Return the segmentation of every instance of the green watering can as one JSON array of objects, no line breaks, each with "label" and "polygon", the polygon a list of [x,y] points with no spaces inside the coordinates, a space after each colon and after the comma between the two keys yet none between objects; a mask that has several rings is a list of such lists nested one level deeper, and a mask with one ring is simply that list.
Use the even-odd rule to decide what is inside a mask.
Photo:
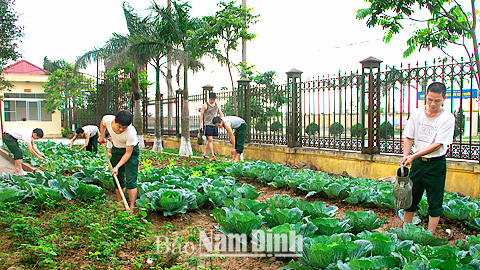
[{"label": "green watering can", "polygon": [[395,200],[395,209],[407,209],[411,207],[412,201],[412,191],[413,183],[409,176],[409,169],[402,164],[401,164],[399,169],[397,170],[396,179],[394,185],[393,195]]}]

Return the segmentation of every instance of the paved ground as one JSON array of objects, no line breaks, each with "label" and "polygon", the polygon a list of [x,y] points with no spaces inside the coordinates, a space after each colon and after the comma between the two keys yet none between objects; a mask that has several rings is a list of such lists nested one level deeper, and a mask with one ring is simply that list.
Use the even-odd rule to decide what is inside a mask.
[{"label": "paved ground", "polygon": [[[0,157],[0,174],[3,173],[9,174],[13,173],[14,167],[14,165],[5,158],[1,156]],[[69,144],[70,143],[70,139],[64,138],[60,138],[56,139],[41,139],[37,141],[44,141],[49,140],[53,141],[57,143]],[[82,145],[85,143],[85,139],[77,139],[74,144],[77,145],[77,144]],[[3,145],[3,143],[0,138],[0,145]]]},{"label": "paved ground", "polygon": [[14,165],[5,158],[2,156],[0,156],[0,174],[3,173],[9,174],[13,173],[14,167]]}]

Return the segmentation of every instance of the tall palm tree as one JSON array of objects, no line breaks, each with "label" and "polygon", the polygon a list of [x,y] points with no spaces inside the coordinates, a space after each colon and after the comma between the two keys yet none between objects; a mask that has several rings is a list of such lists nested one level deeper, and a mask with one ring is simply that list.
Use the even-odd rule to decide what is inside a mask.
[{"label": "tall palm tree", "polygon": [[205,23],[200,19],[191,17],[190,12],[191,7],[186,3],[181,3],[173,0],[171,6],[163,7],[153,4],[151,8],[157,12],[158,16],[161,16],[172,32],[172,41],[175,47],[171,55],[172,59],[183,67],[183,90],[181,132],[181,144],[179,153],[185,155],[192,155],[192,150],[190,141],[189,120],[188,91],[188,71],[196,72],[204,67],[200,60],[203,56],[208,54],[214,57],[221,57],[217,50],[216,52],[215,45],[207,37],[202,27]]},{"label": "tall palm tree", "polygon": [[164,63],[162,59],[168,55],[173,50],[172,37],[170,29],[161,16],[148,16],[148,23],[144,26],[148,27],[141,31],[137,32],[136,34],[131,36],[132,43],[130,48],[134,58],[144,58],[149,64],[155,68],[156,74],[155,122],[155,131],[153,151],[162,151],[161,130],[162,124],[160,121],[161,117],[160,112],[161,101],[160,84],[160,73],[165,77],[168,77],[161,69]]},{"label": "tall palm tree", "polygon": [[142,113],[141,106],[141,97],[138,74],[145,70],[145,66],[148,60],[145,56],[132,50],[131,44],[135,42],[134,36],[135,37],[148,31],[148,18],[143,19],[137,16],[132,8],[128,5],[127,1],[123,3],[123,8],[129,34],[125,35],[113,33],[112,36],[103,47],[95,48],[92,50],[79,57],[76,62],[76,66],[81,68],[91,63],[92,61],[109,60],[115,63],[123,64],[127,62],[132,62],[134,65],[134,69],[130,72],[130,76],[135,103],[134,108],[134,114],[133,124],[137,130],[137,134],[139,141],[139,147],[144,148]]}]

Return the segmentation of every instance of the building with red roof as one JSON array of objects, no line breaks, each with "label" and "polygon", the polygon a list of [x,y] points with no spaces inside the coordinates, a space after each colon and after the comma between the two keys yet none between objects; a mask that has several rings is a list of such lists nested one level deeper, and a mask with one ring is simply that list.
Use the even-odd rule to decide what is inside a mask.
[{"label": "building with red roof", "polygon": [[58,111],[52,114],[48,113],[44,110],[45,106],[43,101],[46,97],[44,90],[43,85],[48,79],[50,72],[31,63],[25,60],[21,60],[7,67],[1,72],[5,80],[14,85],[11,91],[0,93],[4,98],[1,105],[1,128],[2,133],[11,126],[24,126],[30,128],[42,128],[46,137],[57,137],[61,136],[61,115]]}]

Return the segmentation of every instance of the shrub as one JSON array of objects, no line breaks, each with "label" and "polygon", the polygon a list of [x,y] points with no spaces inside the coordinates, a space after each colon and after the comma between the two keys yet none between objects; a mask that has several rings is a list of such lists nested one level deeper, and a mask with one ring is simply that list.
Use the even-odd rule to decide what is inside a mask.
[{"label": "shrub", "polygon": [[353,137],[360,137],[365,134],[365,130],[362,125],[361,123],[356,123],[358,124],[353,125],[351,129],[352,138]]},{"label": "shrub", "polygon": [[394,134],[394,128],[391,123],[387,122],[382,123],[380,126],[379,134],[381,139],[385,139],[392,138]]},{"label": "shrub", "polygon": [[331,125],[330,126],[330,134],[335,135],[339,135],[343,133],[344,132],[344,128],[342,124],[338,122],[336,122]]},{"label": "shrub", "polygon": [[61,129],[61,134],[63,138],[67,137],[68,135],[72,135],[73,133],[73,131],[68,129]]},{"label": "shrub", "polygon": [[265,121],[261,120],[260,120],[258,121],[257,121],[255,125],[255,129],[258,131],[267,131],[267,123]]},{"label": "shrub", "polygon": [[283,129],[283,124],[280,122],[278,121],[273,122],[270,126],[270,130],[273,132],[276,132],[284,130]]},{"label": "shrub", "polygon": [[307,125],[305,129],[305,133],[309,135],[314,135],[318,133],[319,132],[319,128],[318,124],[312,122],[308,125]]},{"label": "shrub", "polygon": [[465,130],[465,118],[464,113],[462,108],[459,108],[459,110],[454,112],[455,118],[454,137],[454,139],[456,139],[460,136],[462,136]]}]

